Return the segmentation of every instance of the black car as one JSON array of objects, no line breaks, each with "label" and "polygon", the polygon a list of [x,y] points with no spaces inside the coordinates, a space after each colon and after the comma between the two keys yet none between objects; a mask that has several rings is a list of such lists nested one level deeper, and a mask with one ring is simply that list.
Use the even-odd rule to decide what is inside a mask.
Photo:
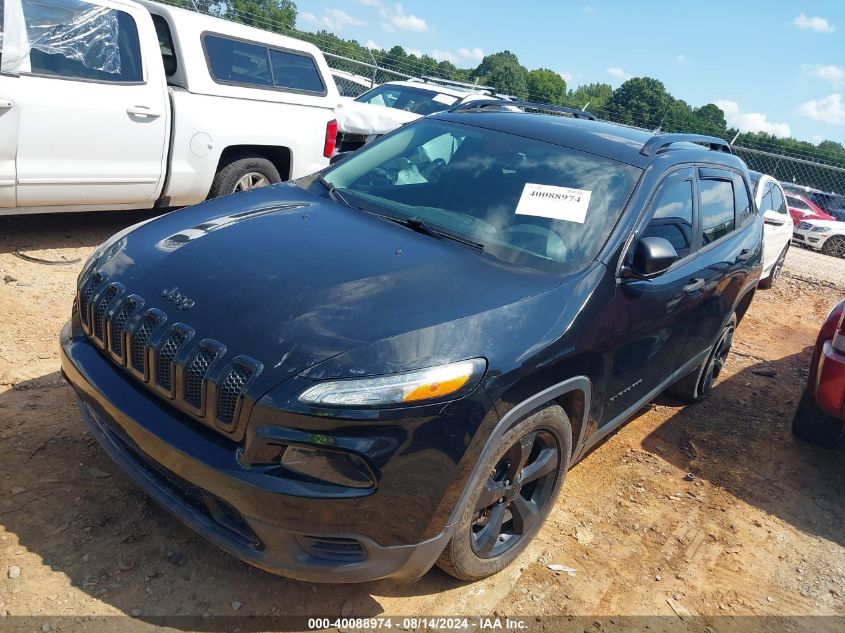
[{"label": "black car", "polygon": [[310,581],[343,582],[381,578],[416,579],[436,563],[459,579],[478,579],[502,569],[526,547],[552,508],[569,467],[667,387],[691,402],[707,396],[724,362],[734,333],[757,288],[761,265],[762,221],[753,205],[746,166],[717,138],[647,132],[600,122],[574,110],[503,112],[495,101],[464,105],[408,125],[308,179],[213,200],[130,228],[97,248],[80,275],[71,321],[61,333],[62,370],[78,394],[83,418],[106,452],[153,497],[215,544],[259,568]]}]

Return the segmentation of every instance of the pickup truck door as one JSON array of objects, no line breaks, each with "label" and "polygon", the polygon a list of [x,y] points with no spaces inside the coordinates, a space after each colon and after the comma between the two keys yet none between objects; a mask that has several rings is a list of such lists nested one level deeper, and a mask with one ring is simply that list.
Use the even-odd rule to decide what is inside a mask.
[{"label": "pickup truck door", "polygon": [[19,116],[16,163],[18,207],[104,205],[150,207],[158,197],[165,174],[169,121],[168,93],[152,20],[143,8],[129,4],[115,4],[107,0],[19,0],[23,15],[24,32],[13,35],[26,43],[15,81],[12,99]]}]

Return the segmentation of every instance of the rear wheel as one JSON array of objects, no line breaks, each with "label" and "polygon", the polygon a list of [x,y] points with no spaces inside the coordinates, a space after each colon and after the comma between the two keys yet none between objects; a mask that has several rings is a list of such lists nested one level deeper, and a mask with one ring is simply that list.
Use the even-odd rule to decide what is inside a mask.
[{"label": "rear wheel", "polygon": [[824,243],[821,250],[824,254],[841,258],[845,257],[845,237],[836,235],[827,239]]},{"label": "rear wheel", "polygon": [[771,270],[767,278],[760,281],[758,286],[763,289],[771,289],[776,282],[781,274],[786,255],[789,248],[789,243],[784,248],[778,259]]},{"label": "rear wheel", "polygon": [[723,327],[715,344],[707,357],[695,370],[672,385],[666,390],[669,394],[685,402],[694,403],[699,402],[709,395],[725,363],[731,347],[737,322],[736,314],[732,314],[729,320]]},{"label": "rear wheel", "polygon": [[235,160],[222,167],[216,175],[210,189],[209,198],[213,198],[234,193],[250,190],[281,182],[281,178],[278,171],[272,162],[264,158],[250,157]]},{"label": "rear wheel", "polygon": [[826,448],[831,448],[835,446],[843,430],[843,421],[826,413],[818,407],[811,396],[804,392],[802,396],[792,422],[792,431],[795,436],[810,443]]},{"label": "rear wheel", "polygon": [[498,572],[512,562],[525,548],[540,528],[555,502],[569,466],[572,440],[569,419],[560,406],[550,405],[532,413],[502,437],[498,449],[488,456],[480,467],[485,476],[477,483],[457,524],[451,540],[437,562],[438,566],[452,576],[462,580],[477,580]]}]

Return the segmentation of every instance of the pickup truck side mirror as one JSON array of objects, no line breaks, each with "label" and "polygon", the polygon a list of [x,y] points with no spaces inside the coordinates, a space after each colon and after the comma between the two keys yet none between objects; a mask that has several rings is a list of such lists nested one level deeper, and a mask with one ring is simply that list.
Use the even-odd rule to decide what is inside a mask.
[{"label": "pickup truck side mirror", "polygon": [[777,212],[773,210],[769,209],[764,212],[763,215],[764,223],[775,226],[783,226],[786,222],[786,216]]},{"label": "pickup truck side mirror", "polygon": [[350,156],[354,152],[348,151],[344,152],[339,152],[335,154],[330,158],[329,165],[334,165],[344,160]]},{"label": "pickup truck side mirror", "polygon": [[658,237],[644,237],[637,242],[634,252],[633,265],[627,269],[625,276],[642,279],[650,277],[666,270],[680,258],[670,242],[664,238]]}]

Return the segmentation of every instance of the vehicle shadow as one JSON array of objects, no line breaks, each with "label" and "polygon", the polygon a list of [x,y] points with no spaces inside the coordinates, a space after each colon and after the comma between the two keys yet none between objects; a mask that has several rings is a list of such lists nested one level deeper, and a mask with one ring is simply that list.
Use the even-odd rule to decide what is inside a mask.
[{"label": "vehicle shadow", "polygon": [[36,251],[64,248],[94,247],[115,233],[133,224],[168,211],[161,209],[129,211],[113,211],[81,213],[32,214],[11,216],[0,216],[0,254],[4,253]]},{"label": "vehicle shadow", "polygon": [[[282,578],[241,563],[200,537],[155,503],[121,472],[83,427],[72,390],[57,371],[19,383],[0,393],[0,462],[4,479],[0,481],[0,525],[5,530],[4,551],[23,567],[19,582],[31,583],[23,594],[38,595],[38,585],[55,579],[55,571],[66,576],[73,587],[123,613],[156,622],[165,617],[167,626],[189,630],[232,630],[233,625],[246,631],[242,616],[283,619],[295,616],[377,616],[395,599],[419,596],[421,603],[464,584],[435,569],[415,583],[405,584],[383,581],[351,585],[313,584]],[[35,612],[44,606],[30,603],[17,609],[14,600],[9,606],[13,612]],[[227,620],[237,612],[238,624]],[[30,554],[35,554],[39,564],[32,564]]]},{"label": "vehicle shadow", "polygon": [[[833,451],[820,449],[794,438],[791,432],[791,422],[804,385],[813,347],[807,347],[799,353],[770,362],[759,362],[743,369],[718,383],[710,397],[702,403],[682,408],[642,441],[643,448],[675,466],[727,491],[737,498],[782,520],[802,531],[845,546],[845,463],[842,444]],[[674,406],[678,403],[665,395],[656,402]]]}]

